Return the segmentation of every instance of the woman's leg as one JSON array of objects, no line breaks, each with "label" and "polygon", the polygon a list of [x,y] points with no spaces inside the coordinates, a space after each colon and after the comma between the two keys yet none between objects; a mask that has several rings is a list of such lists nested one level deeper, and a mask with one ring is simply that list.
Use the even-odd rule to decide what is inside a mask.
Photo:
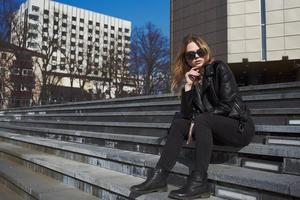
[{"label": "woman's leg", "polygon": [[239,121],[231,118],[213,114],[209,113],[205,113],[195,118],[194,134],[196,146],[195,170],[196,170],[204,174],[206,173],[209,165],[214,141],[217,141],[223,145],[230,146],[240,147],[245,146],[250,142],[255,132],[253,122],[251,118],[246,122],[244,132],[242,133],[238,132]]},{"label": "woman's leg", "polygon": [[155,168],[152,172],[143,183],[137,185],[131,186],[131,191],[139,193],[143,193],[143,194],[156,191],[165,191],[167,188],[167,179],[169,172],[176,162],[176,159],[180,151],[182,144],[184,140],[184,136],[186,135],[189,128],[189,120],[184,119],[177,115],[176,115],[173,120],[170,127],[165,146],[164,146],[162,154]]},{"label": "woman's leg", "polygon": [[169,196],[173,198],[180,199],[190,198],[207,197],[210,195],[210,190],[207,181],[207,172],[208,166],[210,162],[213,145],[213,141],[217,140],[225,145],[234,146],[243,146],[247,145],[250,141],[254,133],[254,128],[251,118],[246,124],[244,132],[242,134],[238,132],[239,121],[237,120],[222,116],[212,114],[208,113],[204,113],[196,117],[193,131],[195,139],[196,150],[195,167],[191,170],[191,174],[187,182],[183,187],[178,190],[172,191]]},{"label": "woman's leg", "polygon": [[171,126],[169,130],[169,133],[167,137],[166,144],[164,145],[162,153],[160,158],[156,166],[164,169],[168,171],[172,169],[176,162],[177,157],[180,152],[185,137],[188,133],[189,128],[190,124],[190,121],[182,118],[178,118],[173,120]]}]

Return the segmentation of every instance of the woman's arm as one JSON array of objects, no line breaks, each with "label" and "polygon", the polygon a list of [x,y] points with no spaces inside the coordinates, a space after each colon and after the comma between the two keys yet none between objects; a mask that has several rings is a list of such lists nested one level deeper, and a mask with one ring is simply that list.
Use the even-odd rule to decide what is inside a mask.
[{"label": "woman's arm", "polygon": [[187,91],[184,90],[186,89],[182,89],[181,98],[181,112],[183,116],[183,118],[187,119],[191,119],[192,117],[192,107],[193,93],[193,89],[191,89]]},{"label": "woman's arm", "polygon": [[216,114],[228,114],[232,109],[233,103],[235,99],[235,98],[238,94],[238,87],[234,76],[231,70],[227,64],[223,62],[219,62],[217,68],[218,72],[219,86],[219,94],[217,94],[219,98],[219,102],[214,112]]}]

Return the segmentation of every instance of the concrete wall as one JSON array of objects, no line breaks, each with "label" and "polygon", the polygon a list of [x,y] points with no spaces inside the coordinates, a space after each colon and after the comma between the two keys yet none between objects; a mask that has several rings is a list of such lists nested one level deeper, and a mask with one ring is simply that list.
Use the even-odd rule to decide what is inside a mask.
[{"label": "concrete wall", "polygon": [[184,36],[191,33],[195,34],[199,34],[204,37],[211,47],[214,55],[218,58],[225,60],[227,60],[227,21],[226,17],[227,13],[227,5],[226,0],[172,0],[171,3],[171,39],[172,57],[172,61],[180,46],[181,42]]},{"label": "concrete wall", "polygon": [[282,56],[288,56],[289,59],[300,59],[300,0],[266,0],[266,10],[267,44],[267,60],[278,60],[282,59]]},{"label": "concrete wall", "polygon": [[260,16],[260,0],[228,0],[227,7],[228,16],[227,14],[228,24],[227,28],[228,34],[228,60],[227,62],[231,63],[242,62],[243,58],[247,58],[250,62],[253,61],[257,61],[261,60],[261,53],[262,45],[261,37]]}]

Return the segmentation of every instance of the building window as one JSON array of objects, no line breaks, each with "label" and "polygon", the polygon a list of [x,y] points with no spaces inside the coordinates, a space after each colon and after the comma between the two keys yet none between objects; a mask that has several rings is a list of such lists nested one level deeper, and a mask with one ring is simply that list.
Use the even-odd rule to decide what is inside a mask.
[{"label": "building window", "polygon": [[98,22],[96,22],[96,26],[100,26],[100,23]]},{"label": "building window", "polygon": [[88,22],[89,25],[92,25],[93,23],[90,19]]},{"label": "building window", "polygon": [[122,32],[122,28],[118,28],[118,31],[121,32]]},{"label": "building window", "polygon": [[106,32],[104,32],[104,36],[108,36],[108,33]]},{"label": "building window", "polygon": [[72,29],[76,29],[76,25],[72,25]]},{"label": "building window", "polygon": [[39,16],[31,14],[29,14],[29,19],[33,20],[34,21],[38,21],[39,20]]},{"label": "building window", "polygon": [[72,21],[76,21],[76,17],[74,16],[72,16]]},{"label": "building window", "polygon": [[104,24],[104,28],[108,28],[108,25],[106,24]]},{"label": "building window", "polygon": [[13,68],[12,70],[12,74],[17,75],[19,75],[19,68]]},{"label": "building window", "polygon": [[49,15],[49,10],[44,10],[44,14],[47,15]]},{"label": "building window", "polygon": [[54,17],[59,17],[59,13],[58,12],[54,12]]},{"label": "building window", "polygon": [[38,6],[34,6],[33,4],[32,9],[32,11],[35,12],[39,12],[39,8],[40,9]]},{"label": "building window", "polygon": [[129,29],[125,28],[125,33],[129,33]]},{"label": "building window", "polygon": [[67,14],[63,14],[62,17],[63,19],[67,19]]},{"label": "building window", "polygon": [[111,30],[115,30],[115,27],[113,26],[111,26]]},{"label": "building window", "polygon": [[111,34],[110,37],[113,38],[114,38],[114,34]]},{"label": "building window", "polygon": [[65,70],[65,65],[60,65],[60,70]]},{"label": "building window", "polygon": [[82,18],[80,18],[80,22],[83,23],[84,23],[84,19]]},{"label": "building window", "polygon": [[56,65],[52,65],[51,68],[52,70],[56,70],[57,68],[57,66]]},{"label": "building window", "polygon": [[37,30],[38,28],[38,24],[35,24],[29,23],[29,30]]}]

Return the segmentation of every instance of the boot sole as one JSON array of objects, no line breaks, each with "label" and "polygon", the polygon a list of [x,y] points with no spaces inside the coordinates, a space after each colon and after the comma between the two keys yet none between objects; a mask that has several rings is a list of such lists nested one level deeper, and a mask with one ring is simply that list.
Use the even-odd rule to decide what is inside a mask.
[{"label": "boot sole", "polygon": [[154,192],[167,192],[168,190],[168,186],[164,186],[166,187],[149,190],[139,191],[131,191],[131,192],[141,195],[142,194],[146,194]]},{"label": "boot sole", "polygon": [[182,197],[169,195],[168,197],[170,198],[182,200],[192,200],[198,198],[208,198],[212,195],[209,193],[201,193],[203,194],[193,195],[195,196]]}]

